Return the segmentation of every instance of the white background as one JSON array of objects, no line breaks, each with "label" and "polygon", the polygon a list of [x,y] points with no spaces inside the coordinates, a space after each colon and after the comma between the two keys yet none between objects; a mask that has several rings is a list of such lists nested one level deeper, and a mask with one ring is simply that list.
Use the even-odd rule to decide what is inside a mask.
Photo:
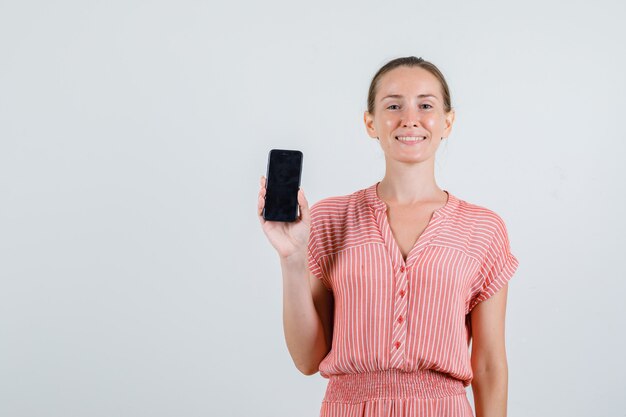
[{"label": "white background", "polygon": [[366,135],[362,120],[370,78],[387,60],[411,54],[434,62],[448,79],[457,116],[452,135],[438,149],[436,182],[462,199],[492,209],[506,221],[512,249],[521,264],[509,287],[506,331],[509,368],[509,416],[625,416],[624,259],[626,241],[623,113],[626,108],[624,2],[612,1],[436,2],[329,2],[75,1],[0,1],[0,415],[8,417],[213,416],[317,416],[327,381],[318,374],[308,377],[298,373],[287,351],[282,329],[282,282],[279,259],[260,228],[256,212],[259,177],[264,174],[270,148],[300,149],[304,154],[303,187],[310,203],[367,187],[384,177],[384,156],[377,142]]}]

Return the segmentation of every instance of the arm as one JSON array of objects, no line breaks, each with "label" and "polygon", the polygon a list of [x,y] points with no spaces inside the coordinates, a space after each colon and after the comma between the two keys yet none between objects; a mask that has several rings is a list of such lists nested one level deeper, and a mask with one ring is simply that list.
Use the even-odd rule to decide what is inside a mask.
[{"label": "arm", "polygon": [[318,371],[319,365],[330,350],[332,337],[333,294],[325,288],[321,281],[307,270],[305,255],[299,255],[294,258],[281,258],[281,266],[283,274],[283,318],[285,338],[291,356],[297,368],[305,375],[312,375]]},{"label": "arm", "polygon": [[507,411],[508,377],[508,370],[505,347],[505,316],[508,284],[503,286],[500,290],[488,299],[477,304],[471,312],[472,342],[471,364],[473,373],[472,387],[476,417],[506,417]]},{"label": "arm", "polygon": [[306,375],[317,373],[320,363],[330,350],[332,338],[332,317],[334,306],[333,292],[327,290],[321,281],[309,271],[307,258],[310,235],[311,212],[302,188],[298,192],[298,201],[300,208],[300,219],[294,222],[284,222],[266,221],[263,216],[266,193],[266,178],[261,176],[258,198],[257,215],[264,231],[270,242],[279,254],[283,279],[283,316],[284,332],[289,352],[297,368]]}]

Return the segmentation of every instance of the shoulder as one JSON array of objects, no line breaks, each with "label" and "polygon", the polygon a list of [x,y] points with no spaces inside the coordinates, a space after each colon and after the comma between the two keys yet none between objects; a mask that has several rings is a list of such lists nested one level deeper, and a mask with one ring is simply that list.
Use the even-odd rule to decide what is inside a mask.
[{"label": "shoulder", "polygon": [[472,203],[458,198],[459,203],[447,224],[449,232],[455,236],[457,242],[461,243],[465,249],[477,255],[485,252],[494,241],[504,242],[508,242],[507,229],[505,222],[501,215],[495,211],[482,205]]},{"label": "shoulder", "polygon": [[368,189],[362,189],[349,194],[323,198],[310,207],[310,216],[311,220],[310,235],[311,245],[315,247],[319,258],[339,252],[350,246],[369,242],[372,235],[364,231],[371,230],[374,220],[372,208],[368,199]]},{"label": "shoulder", "polygon": [[327,222],[344,222],[351,217],[368,208],[365,193],[365,188],[346,195],[334,196],[324,198],[318,201],[310,207],[312,221],[319,221],[323,220]]},{"label": "shoulder", "polygon": [[475,227],[495,231],[506,229],[505,222],[501,216],[493,210],[484,206],[468,202],[464,200],[460,200],[457,212],[457,217],[467,224]]}]

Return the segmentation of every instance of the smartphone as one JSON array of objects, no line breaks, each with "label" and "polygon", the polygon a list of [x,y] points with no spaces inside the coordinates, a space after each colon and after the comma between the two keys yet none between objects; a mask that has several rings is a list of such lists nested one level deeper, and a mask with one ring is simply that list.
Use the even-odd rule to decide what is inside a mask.
[{"label": "smartphone", "polygon": [[303,155],[301,151],[293,150],[272,149],[269,153],[267,166],[266,185],[265,206],[263,210],[263,219],[272,221],[293,222],[299,217],[299,205],[297,200],[297,196],[300,186],[302,170]]}]

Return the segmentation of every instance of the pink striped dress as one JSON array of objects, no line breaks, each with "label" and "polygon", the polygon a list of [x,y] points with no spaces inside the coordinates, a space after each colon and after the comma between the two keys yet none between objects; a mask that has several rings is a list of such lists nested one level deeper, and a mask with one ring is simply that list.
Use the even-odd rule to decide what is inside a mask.
[{"label": "pink striped dress", "polygon": [[320,375],[329,379],[319,417],[469,417],[473,415],[465,390],[472,380],[469,346],[471,335],[469,313],[477,304],[495,294],[514,274],[519,262],[511,252],[505,224],[495,212],[459,199],[445,189],[449,201],[435,212],[405,261],[393,236],[386,214],[386,204],[378,197],[376,184],[348,195],[325,198],[311,206],[311,224],[308,259],[308,268],[334,294],[335,304],[332,349],[319,365]]}]

